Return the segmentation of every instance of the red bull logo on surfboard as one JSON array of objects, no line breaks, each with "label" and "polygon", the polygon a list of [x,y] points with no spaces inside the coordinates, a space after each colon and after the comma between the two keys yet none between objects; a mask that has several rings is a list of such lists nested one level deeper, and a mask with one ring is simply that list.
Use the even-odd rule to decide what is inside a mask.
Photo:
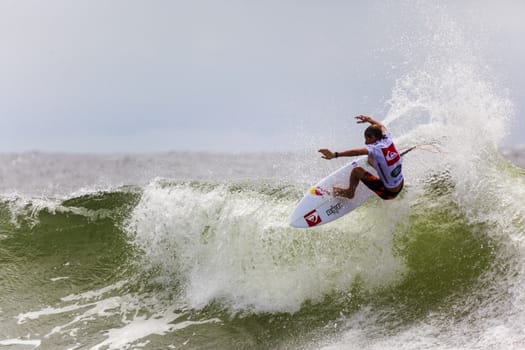
[{"label": "red bull logo on surfboard", "polygon": [[309,193],[315,196],[323,196],[327,195],[327,196],[331,195],[330,191],[327,190],[320,187],[311,187]]}]

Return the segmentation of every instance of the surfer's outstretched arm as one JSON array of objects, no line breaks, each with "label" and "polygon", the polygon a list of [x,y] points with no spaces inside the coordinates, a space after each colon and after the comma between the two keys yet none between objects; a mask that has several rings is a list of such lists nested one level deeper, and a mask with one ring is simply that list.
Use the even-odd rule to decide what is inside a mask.
[{"label": "surfer's outstretched arm", "polygon": [[354,117],[358,120],[357,123],[363,123],[367,122],[380,128],[382,132],[386,132],[387,129],[386,128],[383,124],[369,116],[361,115]]},{"label": "surfer's outstretched arm", "polygon": [[359,148],[351,149],[339,152],[334,152],[328,149],[324,148],[317,151],[323,155],[321,157],[324,159],[331,159],[341,157],[347,157],[363,155],[367,155],[369,153],[368,152],[367,148]]}]

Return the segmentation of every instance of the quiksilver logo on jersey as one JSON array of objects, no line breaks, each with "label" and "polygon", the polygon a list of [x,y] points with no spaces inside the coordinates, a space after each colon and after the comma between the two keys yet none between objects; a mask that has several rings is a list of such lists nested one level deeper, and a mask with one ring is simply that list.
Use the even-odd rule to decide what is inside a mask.
[{"label": "quiksilver logo on jersey", "polygon": [[393,152],[388,152],[386,158],[388,160],[393,160],[397,157],[397,153]]},{"label": "quiksilver logo on jersey", "polygon": [[322,222],[322,221],[319,215],[315,209],[305,215],[304,214],[304,218],[307,223],[309,227],[315,226]]},{"label": "quiksilver logo on jersey", "polygon": [[381,149],[386,161],[388,166],[391,166],[397,162],[400,158],[399,154],[393,143],[389,145],[389,147]]}]

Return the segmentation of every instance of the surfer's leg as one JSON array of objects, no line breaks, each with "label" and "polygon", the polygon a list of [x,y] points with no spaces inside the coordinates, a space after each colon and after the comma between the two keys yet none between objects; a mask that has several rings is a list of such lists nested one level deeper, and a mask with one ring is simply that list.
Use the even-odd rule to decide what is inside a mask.
[{"label": "surfer's leg", "polygon": [[345,189],[336,187],[333,188],[334,195],[340,197],[345,197],[351,199],[354,197],[356,189],[361,179],[367,171],[363,167],[355,167],[352,171],[350,175],[349,188]]},{"label": "surfer's leg", "polygon": [[381,198],[385,200],[390,200],[395,198],[400,192],[403,187],[403,181],[397,191],[386,188],[381,180],[375,176],[367,172],[366,172],[361,179],[361,180],[368,188],[374,192]]}]

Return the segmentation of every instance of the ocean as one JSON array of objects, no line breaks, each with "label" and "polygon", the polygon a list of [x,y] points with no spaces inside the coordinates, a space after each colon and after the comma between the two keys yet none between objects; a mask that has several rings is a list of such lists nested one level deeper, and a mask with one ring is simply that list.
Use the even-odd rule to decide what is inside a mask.
[{"label": "ocean", "polygon": [[1,155],[0,252],[0,349],[21,349],[521,349],[525,346],[524,313],[525,221],[525,172],[502,156],[501,152],[519,163],[518,150],[493,151],[464,165],[464,159],[453,165],[454,157],[442,146],[412,151],[405,157],[404,166],[407,185],[401,198],[387,202],[374,198],[354,212],[333,223],[313,229],[295,229],[288,226],[289,215],[310,184],[347,161],[343,159],[328,161],[319,159],[315,150],[291,153],[215,154],[178,152],[135,155],[88,155],[32,153]]}]

